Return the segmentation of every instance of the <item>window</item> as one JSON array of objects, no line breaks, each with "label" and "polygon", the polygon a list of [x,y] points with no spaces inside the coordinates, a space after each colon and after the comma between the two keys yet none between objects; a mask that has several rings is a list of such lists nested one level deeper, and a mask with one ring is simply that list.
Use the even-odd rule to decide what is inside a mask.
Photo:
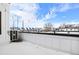
[{"label": "window", "polygon": [[1,34],[1,11],[0,13],[0,36]]}]

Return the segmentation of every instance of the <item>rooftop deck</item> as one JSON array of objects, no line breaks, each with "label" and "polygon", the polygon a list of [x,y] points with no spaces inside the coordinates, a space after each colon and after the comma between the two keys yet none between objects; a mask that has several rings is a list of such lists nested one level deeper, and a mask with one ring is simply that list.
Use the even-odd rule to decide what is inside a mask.
[{"label": "rooftop deck", "polygon": [[23,41],[25,42],[16,42],[12,43],[2,46],[0,46],[0,54],[3,55],[69,55],[69,53],[62,52],[54,50],[47,48],[42,47],[38,45],[31,43],[27,41]]},{"label": "rooftop deck", "polygon": [[14,42],[6,44],[2,46],[0,46],[0,54],[10,54],[8,55],[13,54],[19,54],[24,55],[22,54],[29,55],[66,55],[75,54],[79,54],[79,37],[74,37],[64,36],[50,35],[35,34],[31,33],[33,34],[29,33],[20,33],[21,37],[23,38],[23,42]]}]

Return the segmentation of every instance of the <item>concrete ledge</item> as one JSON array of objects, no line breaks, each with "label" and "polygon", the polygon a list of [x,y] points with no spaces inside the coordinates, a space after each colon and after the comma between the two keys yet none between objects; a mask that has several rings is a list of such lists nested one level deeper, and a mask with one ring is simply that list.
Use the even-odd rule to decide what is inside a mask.
[{"label": "concrete ledge", "polygon": [[77,34],[72,32],[69,33],[69,34],[66,32],[57,32],[53,33],[55,32],[49,33],[44,33],[40,32],[42,33],[34,32],[19,32],[21,33],[25,33],[38,34],[43,34],[48,35],[52,35],[65,36],[70,36],[75,37],[79,37],[79,31]]},{"label": "concrete ledge", "polygon": [[79,54],[79,38],[77,37],[70,37],[64,36],[50,35],[44,35],[38,34],[34,33],[36,34],[32,33],[33,34],[29,33],[20,33],[22,38],[27,41],[29,41],[42,46],[45,47],[52,49],[54,49],[62,51],[73,54]]}]

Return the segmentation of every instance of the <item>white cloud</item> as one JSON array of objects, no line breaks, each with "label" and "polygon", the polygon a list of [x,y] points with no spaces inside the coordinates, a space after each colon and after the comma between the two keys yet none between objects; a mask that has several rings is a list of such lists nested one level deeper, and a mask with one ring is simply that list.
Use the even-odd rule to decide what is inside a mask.
[{"label": "white cloud", "polygon": [[69,3],[71,4],[64,3],[66,4],[61,4],[58,9],[57,11],[59,12],[63,12],[73,9],[79,8],[79,4],[75,4]]},{"label": "white cloud", "polygon": [[55,12],[55,9],[49,9],[48,13],[42,18],[42,20],[47,21],[47,20],[55,18],[57,16]]},{"label": "white cloud", "polygon": [[[32,27],[32,23],[37,22],[37,19],[36,13],[39,8],[40,7],[36,4],[32,4],[28,3],[30,4],[11,4],[11,9],[10,14],[14,16],[15,15],[22,17],[22,18],[18,20],[22,20],[20,21],[24,20],[25,27],[26,26]],[[37,25],[39,23],[35,24]],[[21,23],[23,22],[19,22]],[[22,24],[20,24],[20,25],[21,25]]]},{"label": "white cloud", "polygon": [[54,5],[51,9],[52,11],[56,13],[57,12],[63,12],[73,9],[79,8],[79,4],[66,3],[61,4],[63,3],[59,4],[59,5],[54,7]]},{"label": "white cloud", "polygon": [[77,21],[73,21],[69,22],[66,22],[66,24],[79,24],[79,22]]},{"label": "white cloud", "polygon": [[24,23],[25,27],[38,27],[43,28],[44,25],[46,21],[47,20],[51,18],[57,16],[52,12],[54,11],[49,10],[49,12],[45,15],[46,16],[41,19],[37,19],[37,17],[36,13],[39,8],[40,8],[39,5],[35,4],[11,4],[11,11],[10,12],[12,16],[13,14],[23,17],[20,19],[21,23],[20,21],[20,26],[22,26],[22,20],[24,20]]},{"label": "white cloud", "polygon": [[39,10],[39,6],[38,5],[33,3],[34,4],[30,3],[20,3],[22,4],[18,3],[19,4],[14,3],[16,4],[11,4],[11,9],[14,10],[20,10],[21,11],[30,12],[30,13],[35,11],[35,13],[38,8]]},{"label": "white cloud", "polygon": [[72,8],[70,6],[69,4],[64,4],[60,7],[59,11],[62,12],[66,11]]}]

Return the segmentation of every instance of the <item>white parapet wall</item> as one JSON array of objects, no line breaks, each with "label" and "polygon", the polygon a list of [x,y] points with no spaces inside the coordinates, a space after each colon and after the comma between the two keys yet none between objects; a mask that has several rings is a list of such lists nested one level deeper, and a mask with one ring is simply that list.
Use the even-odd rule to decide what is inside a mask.
[{"label": "white parapet wall", "polygon": [[0,41],[0,46],[8,42],[9,40],[9,36],[7,32],[8,32],[9,28],[9,4],[7,3],[0,3],[0,7],[1,17],[1,28]]},{"label": "white parapet wall", "polygon": [[61,51],[67,52],[73,54],[79,54],[79,37],[73,37],[61,36],[49,35],[41,34],[37,34],[25,33],[21,33],[21,36],[24,40],[29,41],[31,42],[42,46],[45,47],[52,49],[55,49]]}]

